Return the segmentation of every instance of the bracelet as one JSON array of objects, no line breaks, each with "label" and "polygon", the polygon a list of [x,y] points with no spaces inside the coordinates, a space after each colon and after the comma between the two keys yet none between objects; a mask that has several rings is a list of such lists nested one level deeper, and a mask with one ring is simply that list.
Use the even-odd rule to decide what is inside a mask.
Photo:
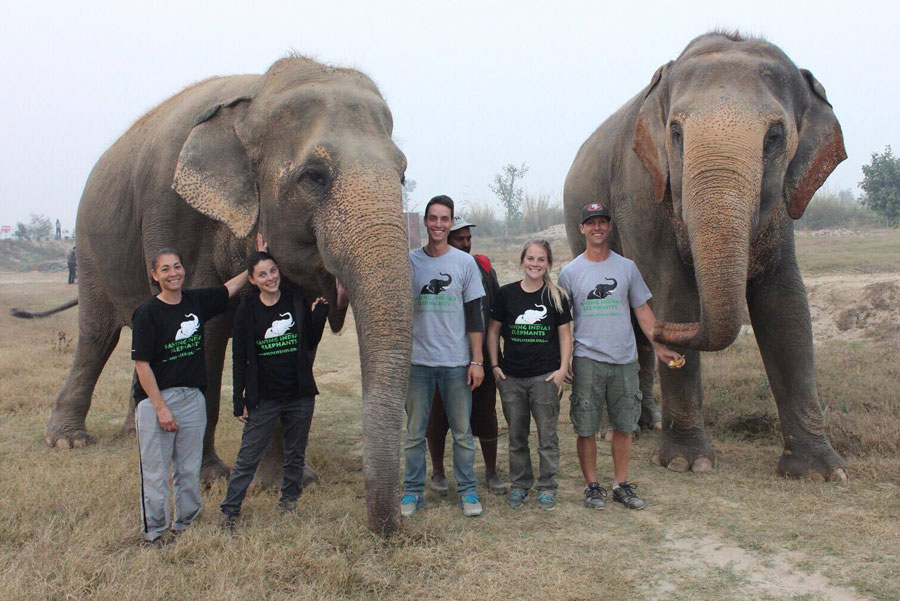
[{"label": "bracelet", "polygon": [[480,362],[470,361],[470,365],[481,366],[483,367],[483,362]]},{"label": "bracelet", "polygon": [[500,367],[499,364],[494,364],[496,365],[492,365],[491,368],[492,370],[496,368],[499,368]]}]

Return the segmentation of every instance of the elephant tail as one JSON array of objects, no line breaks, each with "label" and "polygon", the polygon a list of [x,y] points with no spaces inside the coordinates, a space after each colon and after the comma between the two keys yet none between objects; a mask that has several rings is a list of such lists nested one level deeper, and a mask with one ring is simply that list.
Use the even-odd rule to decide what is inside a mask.
[{"label": "elephant tail", "polygon": [[50,310],[34,312],[22,309],[12,308],[10,311],[12,316],[20,318],[25,318],[29,319],[34,318],[42,318],[64,311],[77,305],[79,300],[76,298]]}]

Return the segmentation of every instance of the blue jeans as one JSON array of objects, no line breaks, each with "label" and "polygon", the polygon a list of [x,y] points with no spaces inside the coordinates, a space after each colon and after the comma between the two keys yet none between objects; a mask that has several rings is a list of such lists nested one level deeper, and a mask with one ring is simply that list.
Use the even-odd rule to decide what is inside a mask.
[{"label": "blue jeans", "polygon": [[466,382],[469,367],[430,367],[411,365],[406,407],[407,417],[407,436],[404,444],[405,466],[404,494],[423,495],[425,488],[426,466],[426,432],[434,390],[438,390],[442,398],[453,439],[453,460],[457,491],[460,495],[474,493],[477,483],[474,471],[475,449],[470,422],[472,402],[471,392]]}]

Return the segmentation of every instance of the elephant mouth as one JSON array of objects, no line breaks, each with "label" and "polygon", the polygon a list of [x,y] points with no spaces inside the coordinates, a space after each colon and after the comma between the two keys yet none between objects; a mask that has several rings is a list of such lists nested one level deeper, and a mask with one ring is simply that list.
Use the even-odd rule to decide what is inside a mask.
[{"label": "elephant mouth", "polygon": [[328,320],[330,328],[334,332],[339,332],[342,328],[346,318],[347,310],[349,306],[350,298],[346,289],[340,282],[337,277],[324,270],[317,271],[316,278],[319,289],[328,302],[329,306]]}]

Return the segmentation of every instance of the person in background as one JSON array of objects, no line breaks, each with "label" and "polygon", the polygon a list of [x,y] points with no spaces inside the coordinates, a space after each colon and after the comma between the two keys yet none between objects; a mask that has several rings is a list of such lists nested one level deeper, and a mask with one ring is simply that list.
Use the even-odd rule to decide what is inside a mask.
[{"label": "person in background", "polygon": [[[490,370],[485,370],[485,376],[480,386],[472,391],[471,427],[473,436],[478,437],[485,465],[485,480],[489,490],[494,494],[507,494],[508,486],[499,476],[496,470],[498,430],[496,403],[497,388],[495,379]],[[435,391],[426,436],[433,467],[431,489],[440,494],[447,494],[449,490],[443,465],[446,436],[449,426],[440,393]],[[492,267],[489,258],[479,253],[474,256],[480,273],[485,294],[483,301],[484,318],[486,324],[500,288],[496,272]],[[466,222],[462,217],[455,216],[448,238],[449,245],[471,255],[471,229],[477,225]],[[487,356],[487,340],[482,353]]]},{"label": "person in background", "polygon": [[76,248],[74,245],[67,254],[66,256],[68,271],[68,284],[74,284],[76,280],[77,276],[77,261]]}]

